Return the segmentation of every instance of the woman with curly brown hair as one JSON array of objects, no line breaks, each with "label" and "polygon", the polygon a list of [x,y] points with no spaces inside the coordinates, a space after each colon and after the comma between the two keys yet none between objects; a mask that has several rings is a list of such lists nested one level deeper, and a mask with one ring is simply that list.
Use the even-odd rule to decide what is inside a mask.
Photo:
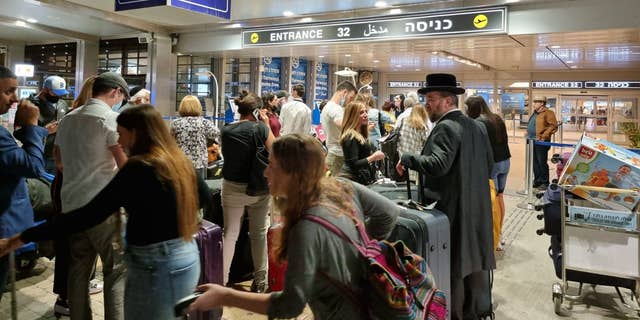
[{"label": "woman with curly brown hair", "polygon": [[383,239],[393,230],[397,216],[402,209],[386,198],[356,183],[325,176],[325,156],[321,143],[311,136],[298,134],[290,134],[277,139],[274,143],[265,175],[269,183],[269,191],[276,205],[284,216],[284,226],[276,254],[282,260],[286,259],[288,263],[283,291],[269,294],[261,294],[244,292],[213,284],[202,285],[198,289],[205,292],[189,308],[196,310],[206,310],[223,306],[232,306],[267,315],[271,318],[294,318],[302,312],[307,303],[310,307],[316,319],[368,319],[362,308],[348,299],[336,283],[356,289],[363,289],[365,262],[352,245],[318,224],[302,217],[311,214],[328,220],[356,241],[360,241],[353,220],[366,221],[367,232],[374,238]]}]

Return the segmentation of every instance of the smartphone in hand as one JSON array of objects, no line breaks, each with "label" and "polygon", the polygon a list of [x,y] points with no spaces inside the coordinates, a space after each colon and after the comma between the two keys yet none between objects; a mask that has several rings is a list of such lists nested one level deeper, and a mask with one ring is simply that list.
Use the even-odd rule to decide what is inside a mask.
[{"label": "smartphone in hand", "polygon": [[253,111],[253,115],[256,120],[256,121],[260,121],[262,120],[261,117],[260,109],[259,108],[255,108]]}]

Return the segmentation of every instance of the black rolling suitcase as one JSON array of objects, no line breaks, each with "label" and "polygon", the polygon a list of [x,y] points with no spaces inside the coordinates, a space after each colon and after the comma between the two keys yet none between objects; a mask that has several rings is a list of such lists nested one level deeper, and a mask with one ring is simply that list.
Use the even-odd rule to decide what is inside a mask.
[{"label": "black rolling suitcase", "polygon": [[[412,191],[411,184],[405,183],[401,186],[395,187],[395,191],[384,189],[382,194],[386,197],[393,200],[406,209],[401,212],[397,220],[396,225],[388,240],[392,241],[401,240],[415,253],[425,258],[434,276],[437,287],[444,292],[449,300],[451,295],[450,284],[450,228],[448,217],[438,209],[428,209],[413,201],[414,194],[423,194],[419,185],[416,191]],[[396,195],[400,193],[404,193],[406,200],[400,201]],[[447,312],[450,313],[450,305],[447,303]],[[424,195],[419,198],[424,200]]]}]

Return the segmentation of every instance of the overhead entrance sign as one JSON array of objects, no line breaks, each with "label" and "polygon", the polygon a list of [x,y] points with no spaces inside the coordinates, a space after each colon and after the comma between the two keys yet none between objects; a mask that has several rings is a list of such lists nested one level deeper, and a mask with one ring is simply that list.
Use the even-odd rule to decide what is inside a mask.
[{"label": "overhead entrance sign", "polygon": [[580,89],[584,88],[589,89],[640,89],[640,81],[611,80],[600,80],[596,81],[532,81],[532,88],[539,89]]},{"label": "overhead entrance sign", "polygon": [[284,25],[266,28],[250,28],[242,30],[243,47],[268,46],[290,44],[303,44],[332,42],[401,39],[421,37],[470,34],[486,34],[507,33],[507,7],[495,7],[472,10],[463,10],[433,13],[413,14],[409,17],[405,16],[388,16],[346,20],[329,23],[289,25]]},{"label": "overhead entrance sign", "polygon": [[164,6],[179,8],[191,11],[214,16],[225,19],[231,19],[231,0],[115,0],[115,11],[121,11],[145,8],[151,7]]}]

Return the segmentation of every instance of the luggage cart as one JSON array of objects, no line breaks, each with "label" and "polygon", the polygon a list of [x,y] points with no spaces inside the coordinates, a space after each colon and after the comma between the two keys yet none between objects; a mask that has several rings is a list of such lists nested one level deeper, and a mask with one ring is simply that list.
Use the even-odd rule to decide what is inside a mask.
[{"label": "luggage cart", "polygon": [[[563,185],[561,189],[561,252],[562,256],[561,271],[561,282],[552,284],[552,296],[555,314],[562,316],[570,316],[571,312],[563,306],[563,300],[576,301],[581,298],[583,284],[611,286],[615,287],[616,291],[624,306],[636,312],[640,317],[640,305],[637,300],[639,294],[637,284],[640,279],[640,230],[638,226],[638,214],[636,210],[630,212],[602,209],[586,200],[566,197],[566,192],[571,189],[580,188],[589,192],[612,193],[633,193],[638,191],[631,190],[577,185]],[[628,304],[620,291],[620,287],[627,288],[632,292],[630,300],[636,300],[635,308]],[[580,283],[577,295],[568,295],[569,281]]]}]

